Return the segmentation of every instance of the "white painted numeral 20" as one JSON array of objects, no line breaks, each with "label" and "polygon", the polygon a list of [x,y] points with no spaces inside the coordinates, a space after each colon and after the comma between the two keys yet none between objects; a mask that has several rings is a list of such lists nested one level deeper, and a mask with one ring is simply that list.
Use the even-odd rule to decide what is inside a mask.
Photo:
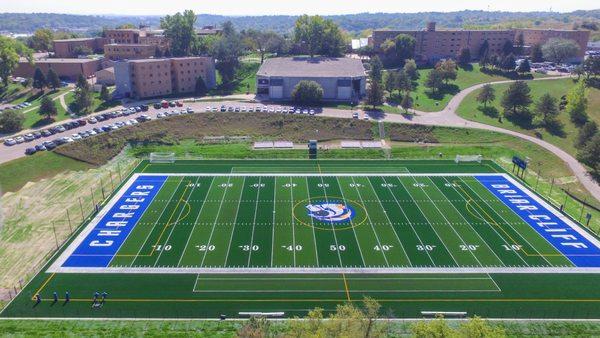
[{"label": "white painted numeral 20", "polygon": [[199,251],[214,251],[216,247],[214,246],[216,245],[196,245],[196,249],[197,247]]},{"label": "white painted numeral 20", "polygon": [[463,251],[476,251],[479,246],[480,245],[474,245],[470,244],[472,245],[460,245],[460,249]]}]

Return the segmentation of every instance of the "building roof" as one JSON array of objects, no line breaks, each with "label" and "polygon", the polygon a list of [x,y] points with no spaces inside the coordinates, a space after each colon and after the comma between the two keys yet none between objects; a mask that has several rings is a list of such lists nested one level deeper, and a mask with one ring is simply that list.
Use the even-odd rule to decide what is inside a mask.
[{"label": "building roof", "polygon": [[80,38],[62,39],[58,39],[52,41],[54,42],[79,42],[95,40],[97,38],[93,38],[92,37],[88,38]]},{"label": "building roof", "polygon": [[[98,62],[99,60],[100,59],[84,58],[48,58],[44,59],[40,59],[34,60],[34,63],[41,63],[56,64],[60,63],[65,64],[81,64],[91,62]],[[28,62],[27,60],[22,58],[19,62]]]},{"label": "building roof", "polygon": [[307,57],[286,57],[284,58],[275,58],[267,59],[261,66],[257,73],[258,76],[302,77],[356,77],[365,76],[365,70],[361,61],[357,59],[345,58],[329,58],[317,57],[313,58]]},{"label": "building roof", "polygon": [[114,67],[107,67],[109,68],[105,68],[100,70],[96,72],[96,74],[100,73],[104,73],[109,72],[107,73],[112,73],[114,74],[115,70],[114,72]]}]

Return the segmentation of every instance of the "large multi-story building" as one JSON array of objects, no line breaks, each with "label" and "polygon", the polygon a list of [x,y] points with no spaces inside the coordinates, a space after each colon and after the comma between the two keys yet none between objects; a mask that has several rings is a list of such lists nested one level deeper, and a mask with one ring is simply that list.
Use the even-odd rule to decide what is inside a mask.
[{"label": "large multi-story building", "polygon": [[20,77],[29,78],[33,77],[36,68],[39,68],[46,75],[49,69],[53,69],[61,79],[68,80],[76,80],[81,75],[87,78],[94,76],[95,72],[100,69],[101,59],[77,58],[48,58],[35,60],[33,64],[25,59],[20,60],[18,65],[13,74],[16,77]]},{"label": "large multi-story building", "polygon": [[393,39],[400,34],[405,34],[414,37],[416,42],[415,49],[415,60],[419,63],[432,63],[445,58],[456,58],[463,49],[469,49],[472,57],[476,59],[480,57],[479,52],[481,45],[487,40],[490,53],[500,53],[507,41],[514,44],[518,35],[523,34],[525,45],[543,44],[553,37],[558,37],[575,40],[580,46],[580,55],[575,59],[570,61],[578,62],[582,61],[590,31],[542,30],[531,29],[511,30],[436,30],[435,22],[430,22],[425,30],[418,31],[390,30],[374,30],[369,42],[376,52],[381,52],[381,46],[387,39]]},{"label": "large multi-story building", "polygon": [[73,58],[78,56],[82,50],[86,50],[93,53],[102,53],[103,47],[107,43],[107,39],[103,38],[95,37],[97,38],[84,38],[66,39],[54,40],[53,43],[54,56],[57,58]]},{"label": "large multi-story building", "polygon": [[169,95],[173,93],[189,93],[194,91],[196,82],[198,77],[202,77],[207,87],[212,88],[216,85],[216,81],[214,59],[207,57],[188,57],[184,58],[145,59],[120,61],[114,63],[116,89],[115,95],[126,97],[132,97],[137,99]]},{"label": "large multi-story building", "polygon": [[131,59],[146,59],[155,56],[158,47],[153,45],[143,44],[106,44],[104,47],[104,53],[106,58],[114,61],[118,60]]},{"label": "large multi-story building", "polygon": [[114,44],[139,44],[139,38],[142,33],[142,31],[138,29],[108,29],[104,31],[105,38],[107,38],[109,43]]}]

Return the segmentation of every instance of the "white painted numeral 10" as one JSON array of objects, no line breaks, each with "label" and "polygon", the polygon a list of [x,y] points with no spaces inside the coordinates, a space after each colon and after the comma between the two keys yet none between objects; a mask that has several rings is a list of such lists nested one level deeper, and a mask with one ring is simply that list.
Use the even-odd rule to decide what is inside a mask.
[{"label": "white painted numeral 10", "polygon": [[506,251],[517,251],[521,250],[522,246],[520,245],[514,244],[510,244],[512,245],[502,245]]},{"label": "white painted numeral 10", "polygon": [[172,248],[172,246],[170,245],[153,245],[154,250],[157,251],[170,251]]}]

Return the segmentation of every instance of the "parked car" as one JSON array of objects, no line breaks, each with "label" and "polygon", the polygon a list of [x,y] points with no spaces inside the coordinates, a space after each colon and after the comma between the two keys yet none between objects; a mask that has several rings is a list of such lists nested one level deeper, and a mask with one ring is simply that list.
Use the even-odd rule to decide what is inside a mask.
[{"label": "parked car", "polygon": [[355,111],[352,115],[353,120],[354,119],[358,119],[359,118],[359,114],[356,112]]},{"label": "parked car", "polygon": [[227,110],[226,106],[222,105],[220,108],[220,110],[221,112],[225,112]]},{"label": "parked car", "polygon": [[46,142],[44,145],[46,149],[47,150],[49,151],[54,149],[57,146],[55,142],[49,141],[51,142]]},{"label": "parked car", "polygon": [[20,144],[25,142],[25,139],[21,136],[17,136],[19,137],[15,137],[15,140],[17,144]]},{"label": "parked car", "polygon": [[32,135],[34,134],[28,133],[30,134],[27,134],[23,136],[26,142],[29,142],[35,139],[36,138]]},{"label": "parked car", "polygon": [[8,146],[12,146],[17,144],[17,143],[14,139],[10,138],[4,140],[4,145]]},{"label": "parked car", "polygon": [[88,121],[90,124],[94,124],[98,122],[98,120],[94,117],[92,117],[88,119]]},{"label": "parked car", "polygon": [[36,151],[45,151],[47,150],[45,146],[43,144],[39,144],[35,146]]},{"label": "parked car", "polygon": [[81,120],[77,120],[77,123],[80,125],[78,126],[83,126],[87,124],[87,121],[83,119],[79,119]]},{"label": "parked car", "polygon": [[40,131],[36,131],[32,133],[35,139],[38,139],[42,137],[42,133]]},{"label": "parked car", "polygon": [[32,155],[36,153],[37,151],[34,147],[30,147],[25,150],[25,154],[28,155]]},{"label": "parked car", "polygon": [[73,134],[72,133],[71,138],[73,141],[80,140],[82,139],[81,135],[77,134]]},{"label": "parked car", "polygon": [[163,113],[158,113],[156,117],[159,119],[166,117],[165,116],[165,114]]},{"label": "parked car", "polygon": [[145,104],[143,104],[141,106],[140,105],[141,111],[145,112],[149,110],[149,106]]},{"label": "parked car", "polygon": [[168,104],[169,107],[176,107],[177,103],[176,105],[175,101],[170,101]]},{"label": "parked car", "polygon": [[159,103],[154,103],[153,106],[154,109],[158,109],[157,110],[162,108],[162,105]]},{"label": "parked car", "polygon": [[177,107],[181,107],[183,106],[183,102],[179,100],[175,101],[175,103]]},{"label": "parked car", "polygon": [[42,130],[41,133],[43,137],[47,137],[53,135],[53,132],[50,130]]}]

